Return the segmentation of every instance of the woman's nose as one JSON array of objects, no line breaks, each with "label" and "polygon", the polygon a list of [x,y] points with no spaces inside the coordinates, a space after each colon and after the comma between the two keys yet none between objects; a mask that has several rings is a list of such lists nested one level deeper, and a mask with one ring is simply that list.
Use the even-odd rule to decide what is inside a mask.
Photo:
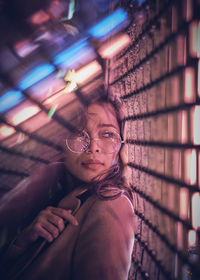
[{"label": "woman's nose", "polygon": [[90,143],[86,151],[86,152],[90,153],[89,152],[91,153],[98,152],[96,153],[100,152],[99,146],[97,144],[97,140],[90,138]]}]

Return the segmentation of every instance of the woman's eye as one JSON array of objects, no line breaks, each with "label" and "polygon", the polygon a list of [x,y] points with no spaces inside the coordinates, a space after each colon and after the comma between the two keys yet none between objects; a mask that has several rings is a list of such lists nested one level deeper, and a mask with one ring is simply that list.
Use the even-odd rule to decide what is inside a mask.
[{"label": "woman's eye", "polygon": [[100,135],[100,137],[105,138],[115,138],[115,135],[117,135],[113,132],[105,131],[107,132],[102,132]]}]

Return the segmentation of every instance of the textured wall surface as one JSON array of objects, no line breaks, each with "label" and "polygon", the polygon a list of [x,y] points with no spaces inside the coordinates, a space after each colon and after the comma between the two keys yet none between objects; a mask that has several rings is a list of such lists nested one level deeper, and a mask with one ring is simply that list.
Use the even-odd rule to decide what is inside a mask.
[{"label": "textured wall surface", "polygon": [[131,37],[132,43],[130,47],[108,61],[107,78],[112,93],[122,99],[125,109],[125,119],[126,144],[128,151],[128,158],[126,170],[128,181],[135,193],[136,235],[136,240],[133,252],[133,263],[129,279],[200,279],[199,261],[200,195],[200,104],[200,59],[200,41],[199,1],[157,1],[148,1],[136,12],[134,21],[128,29],[127,34]]},{"label": "textured wall surface", "polygon": [[[106,61],[106,84],[114,98],[120,99],[124,107],[125,142],[124,151],[125,175],[128,183],[134,191],[134,198],[136,229],[135,243],[133,253],[130,280],[150,279],[154,280],[171,279],[200,279],[200,106],[200,0],[149,0],[143,1],[127,0],[119,2],[127,3],[127,9],[132,21],[126,32],[131,39],[131,45],[116,56]],[[36,121],[34,117],[15,127],[16,132],[5,141],[1,141],[0,150],[0,169],[1,177],[0,196],[7,192],[37,167],[52,161],[59,160],[62,156],[61,150],[58,145],[65,137],[66,132],[63,128],[63,120],[69,121],[77,109],[73,100],[78,100],[82,105],[85,97],[94,98],[102,93],[103,75],[77,91],[74,99],[69,102],[59,101],[60,106],[50,121],[47,111],[43,105]],[[135,2],[144,3],[135,8]],[[19,57],[13,61],[24,62]],[[0,249],[5,240],[0,239]],[[5,60],[11,66],[8,56]],[[85,95],[89,91],[91,96]],[[49,120],[44,122],[45,116]],[[45,124],[38,126],[40,122]]]}]

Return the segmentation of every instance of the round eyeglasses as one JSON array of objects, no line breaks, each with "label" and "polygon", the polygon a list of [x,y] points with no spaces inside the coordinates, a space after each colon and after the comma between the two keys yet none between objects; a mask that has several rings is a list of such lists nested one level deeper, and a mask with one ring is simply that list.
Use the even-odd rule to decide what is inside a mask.
[{"label": "round eyeglasses", "polygon": [[86,151],[90,145],[91,144],[91,140],[95,140],[96,143],[103,153],[106,153],[111,154],[120,149],[121,144],[124,143],[118,133],[113,131],[102,131],[98,133],[98,138],[91,138],[89,135],[86,131],[81,131],[83,132],[71,133],[70,135],[66,140],[66,145],[70,151],[74,152],[75,153],[81,153]]}]

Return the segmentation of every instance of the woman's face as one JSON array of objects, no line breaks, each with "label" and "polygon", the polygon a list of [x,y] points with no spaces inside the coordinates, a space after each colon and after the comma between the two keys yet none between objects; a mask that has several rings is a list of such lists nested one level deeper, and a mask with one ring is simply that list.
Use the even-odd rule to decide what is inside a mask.
[{"label": "woman's face", "polygon": [[[71,151],[66,147],[65,158],[65,164],[70,173],[79,179],[85,182],[89,182],[96,177],[102,174],[104,174],[99,178],[103,179],[105,177],[105,172],[118,162],[118,156],[120,145],[115,149],[113,153],[105,153],[101,147],[97,144],[96,140],[91,140],[90,144],[86,150],[86,151],[79,153],[75,153]],[[120,130],[118,122],[116,118],[115,111],[111,104],[107,103],[100,104],[93,104],[88,107],[87,114],[87,120],[85,130],[92,139],[97,138],[97,139],[102,135],[109,135],[113,133],[117,133],[120,134]]]}]

